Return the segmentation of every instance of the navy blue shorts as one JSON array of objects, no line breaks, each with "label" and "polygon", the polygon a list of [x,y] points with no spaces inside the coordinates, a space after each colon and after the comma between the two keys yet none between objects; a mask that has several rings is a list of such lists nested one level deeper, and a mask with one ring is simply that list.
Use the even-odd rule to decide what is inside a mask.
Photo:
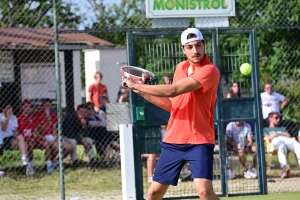
[{"label": "navy blue shorts", "polygon": [[214,144],[201,144],[197,145],[191,144],[172,144],[161,142],[162,152],[159,159],[154,173],[153,180],[157,182],[162,184],[166,184],[176,186],[179,178],[182,167],[187,163],[189,163],[192,173],[192,178],[200,178],[212,180],[213,176],[213,164]]}]

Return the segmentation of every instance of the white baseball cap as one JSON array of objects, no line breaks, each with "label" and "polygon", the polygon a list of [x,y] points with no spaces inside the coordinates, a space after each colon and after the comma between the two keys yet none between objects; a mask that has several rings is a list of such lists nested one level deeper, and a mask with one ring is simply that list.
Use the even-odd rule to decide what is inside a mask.
[{"label": "white baseball cap", "polygon": [[[195,28],[189,28],[187,29],[186,30],[182,32],[181,37],[181,44],[184,45],[190,42],[198,40],[204,40],[202,33],[200,32],[201,31]],[[195,34],[196,36],[196,37],[188,39],[187,40],[187,36],[190,34]]]}]

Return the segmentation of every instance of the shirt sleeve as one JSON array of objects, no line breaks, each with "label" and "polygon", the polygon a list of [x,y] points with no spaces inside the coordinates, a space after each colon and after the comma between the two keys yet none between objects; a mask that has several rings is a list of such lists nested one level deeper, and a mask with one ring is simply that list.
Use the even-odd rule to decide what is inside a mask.
[{"label": "shirt sleeve", "polygon": [[93,91],[93,85],[90,85],[88,89],[88,92],[92,93]]},{"label": "shirt sleeve", "polygon": [[264,128],[263,131],[264,136],[269,135],[268,129],[266,128]]},{"label": "shirt sleeve", "polygon": [[285,96],[281,94],[277,93],[275,93],[273,94],[277,97],[275,98],[278,98],[279,101],[283,102],[285,98]]},{"label": "shirt sleeve", "polygon": [[229,123],[226,128],[226,137],[227,137],[231,138],[232,136],[232,134],[233,132],[231,123]]},{"label": "shirt sleeve", "polygon": [[202,67],[199,67],[190,77],[201,83],[202,87],[202,92],[205,92],[218,85],[220,76],[219,70],[213,65],[206,65]]}]

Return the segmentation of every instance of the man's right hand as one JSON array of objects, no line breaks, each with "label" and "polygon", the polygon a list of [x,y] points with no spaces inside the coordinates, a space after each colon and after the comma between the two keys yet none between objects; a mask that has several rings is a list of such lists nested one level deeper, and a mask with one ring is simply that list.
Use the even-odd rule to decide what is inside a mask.
[{"label": "man's right hand", "polygon": [[82,139],[81,141],[83,145],[85,148],[86,149],[87,149],[91,146],[90,145],[85,139]]}]

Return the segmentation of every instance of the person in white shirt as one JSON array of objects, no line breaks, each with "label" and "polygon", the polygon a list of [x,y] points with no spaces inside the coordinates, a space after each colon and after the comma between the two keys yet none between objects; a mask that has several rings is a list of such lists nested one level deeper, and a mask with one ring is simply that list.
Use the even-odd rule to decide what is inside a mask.
[{"label": "person in white shirt", "polygon": [[0,113],[0,119],[1,135],[2,145],[0,149],[0,155],[2,155],[3,151],[6,150],[20,150],[22,154],[22,165],[28,165],[26,153],[27,155],[27,148],[23,135],[19,133],[17,129],[19,125],[17,119],[15,115],[13,115],[13,111],[12,107],[9,103],[5,102],[7,103],[2,104],[2,113]]},{"label": "person in white shirt", "polygon": [[280,112],[286,105],[288,102],[288,98],[287,98],[281,94],[273,91],[273,88],[271,83],[267,83],[264,88],[264,91],[266,92],[261,93],[262,110],[263,114],[263,119],[267,121],[268,124],[267,118],[268,120],[268,114],[272,112],[276,112],[280,114],[281,116]]},{"label": "person in white shirt", "polygon": [[[233,151],[239,155],[240,161],[244,170],[244,177],[248,179],[255,178],[257,177],[256,166],[256,156],[253,157],[252,165],[253,163],[252,170],[248,170],[246,164],[246,155],[249,153],[254,153],[256,152],[256,148],[253,144],[253,135],[252,130],[250,124],[247,123],[242,121],[238,121],[236,122],[231,122],[227,125],[226,130],[226,136],[227,150],[232,151]],[[228,170],[227,172],[227,177],[228,175]]]}]

